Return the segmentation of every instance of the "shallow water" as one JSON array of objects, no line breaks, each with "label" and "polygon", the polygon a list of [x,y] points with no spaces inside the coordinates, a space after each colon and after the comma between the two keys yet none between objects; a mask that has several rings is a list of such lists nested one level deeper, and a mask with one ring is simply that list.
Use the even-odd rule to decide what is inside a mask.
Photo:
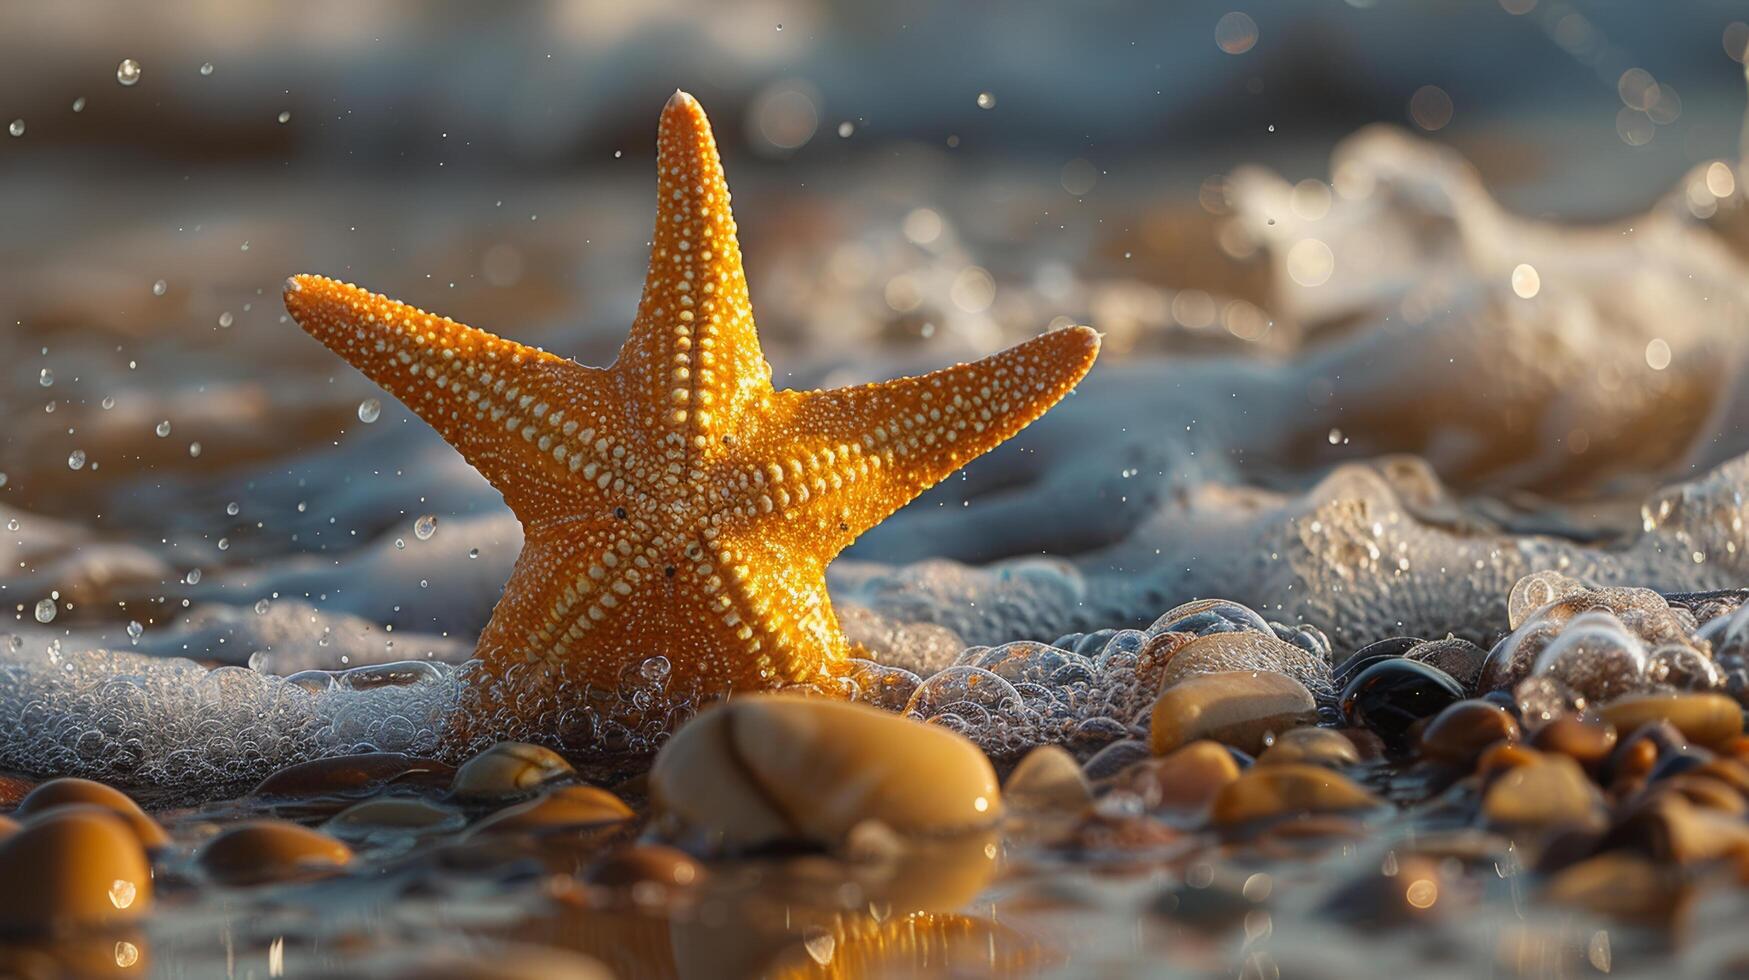
[{"label": "shallow water", "polygon": [[[797,204],[754,181],[737,180],[755,302],[780,383],[828,386],[903,374],[996,349],[1062,317],[1106,332],[1102,362],[1066,403],[866,536],[829,573],[840,618],[867,656],[848,676],[853,696],[964,732],[1006,767],[1037,744],[1064,744],[1095,773],[1143,738],[1160,678],[1138,654],[1201,597],[1243,603],[1186,630],[1279,636],[1294,653],[1233,651],[1203,667],[1282,671],[1302,681],[1335,720],[1334,664],[1374,639],[1455,635],[1488,648],[1541,601],[1511,609],[1515,585],[1537,572],[1670,595],[1743,585],[1749,438],[1741,423],[1749,324],[1738,179],[1729,163],[1702,164],[1651,211],[1602,227],[1568,228],[1507,213],[1460,158],[1394,130],[1371,129],[1343,143],[1314,187],[1248,168],[1214,185],[1152,237],[1092,224],[1032,255],[987,249],[987,201],[932,205],[927,188],[958,182],[927,156]],[[647,210],[642,179],[611,188],[533,187],[509,209],[424,188],[340,184],[265,203],[247,179],[191,199],[132,203],[125,184],[93,190],[114,220],[45,242],[7,242],[1,295],[20,323],[0,339],[9,430],[0,461],[0,592],[17,610],[0,653],[0,769],[33,778],[76,773],[119,784],[162,806],[185,851],[217,826],[266,811],[328,816],[333,800],[240,797],[256,781],[293,763],[366,751],[463,758],[438,738],[472,648],[520,546],[519,527],[490,488],[411,414],[309,340],[280,311],[276,283],[318,254],[327,270],[465,321],[598,363],[611,357],[636,294]],[[1639,968],[1671,940],[1528,907],[1510,841],[1443,824],[1439,805],[1369,818],[1364,832],[1229,848],[1216,836],[1146,828],[1120,792],[1102,799],[1112,839],[1066,848],[1023,825],[974,853],[958,878],[910,885],[911,868],[845,892],[854,869],[724,866],[693,905],[552,892],[601,842],[549,843],[491,868],[391,833],[360,851],[381,873],[242,895],[197,887],[193,871],[166,876],[167,908],[136,941],[168,975],[334,966],[363,946],[408,949],[493,937],[576,946],[604,958],[643,955],[590,938],[615,929],[647,930],[666,971],[791,956],[798,971],[823,971],[900,917],[948,951],[920,966],[1089,974],[1170,964],[1183,972],[1352,971],[1358,951],[1330,941],[1332,892],[1409,852],[1436,855],[1457,910],[1364,953],[1368,972],[1431,962],[1534,974]],[[480,735],[559,743],[595,781],[633,778],[700,697],[639,681],[566,719],[495,719]],[[1665,689],[1655,633],[1614,598],[1609,655],[1634,662],[1626,690]],[[1535,671],[1567,686],[1515,694],[1551,716],[1585,706],[1583,684],[1558,654]],[[373,224],[343,235],[341,217],[404,208],[444,214],[417,242]],[[1441,788],[1377,762],[1359,775],[1397,801],[1418,801]],[[1684,948],[1701,972],[1744,956],[1713,941]],[[1710,894],[1693,909],[1694,925],[1741,910],[1740,898]],[[1541,578],[1549,602],[1579,587]],[[1025,215],[1031,202],[1008,197],[997,214]]]}]

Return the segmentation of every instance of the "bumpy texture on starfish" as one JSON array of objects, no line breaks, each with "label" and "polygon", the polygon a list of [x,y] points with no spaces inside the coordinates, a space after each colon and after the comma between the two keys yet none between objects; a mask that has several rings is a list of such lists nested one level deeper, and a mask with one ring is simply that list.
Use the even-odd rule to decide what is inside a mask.
[{"label": "bumpy texture on starfish", "polygon": [[302,327],[421,415],[497,488],[525,527],[525,548],[480,640],[477,654],[487,672],[616,688],[627,665],[665,655],[675,678],[711,689],[749,689],[816,680],[849,654],[826,591],[825,565],[859,535],[939,480],[1016,433],[1064,396],[1090,367],[1098,350],[1098,335],[1083,326],[1052,332],[982,360],[913,378],[829,391],[775,391],[756,335],[728,192],[709,122],[693,97],[676,92],[660,122],[658,206],[648,277],[632,331],[613,367],[593,369],[323,277],[300,276],[287,281],[285,305]]}]

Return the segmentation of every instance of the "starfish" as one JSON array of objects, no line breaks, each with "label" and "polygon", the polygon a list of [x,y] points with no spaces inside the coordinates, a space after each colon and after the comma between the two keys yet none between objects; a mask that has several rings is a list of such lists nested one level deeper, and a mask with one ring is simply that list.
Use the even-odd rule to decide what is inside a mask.
[{"label": "starfish", "polygon": [[1093,364],[1099,335],[1084,326],[1050,332],[991,356],[917,377],[826,391],[774,390],[755,329],[728,192],[710,125],[697,100],[677,91],[661,114],[658,148],[658,204],[648,274],[631,333],[612,367],[591,367],[451,321],[332,279],[306,275],[286,281],[285,305],[302,328],[405,403],[463,455],[502,495],[525,529],[525,545],[477,646],[477,665],[499,685],[511,678],[617,689],[624,670],[666,656],[673,678],[704,690],[733,691],[820,681],[851,654],[827,594],[825,566],[857,537],[935,483],[1015,434],[1067,394]]}]

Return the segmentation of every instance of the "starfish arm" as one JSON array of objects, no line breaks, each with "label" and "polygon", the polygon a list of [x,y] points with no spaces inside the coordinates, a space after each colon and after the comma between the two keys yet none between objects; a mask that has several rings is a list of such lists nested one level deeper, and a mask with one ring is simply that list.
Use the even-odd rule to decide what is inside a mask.
[{"label": "starfish arm", "polygon": [[728,190],[712,132],[701,107],[690,95],[677,91],[662,112],[658,142],[658,202],[648,274],[634,325],[613,369],[625,380],[636,423],[652,432],[669,482],[696,479],[698,461],[722,445],[722,435],[734,432],[746,409],[771,395],[770,372],[756,334]]},{"label": "starfish arm", "polygon": [[606,510],[603,493],[613,485],[597,486],[601,471],[627,472],[623,413],[611,412],[619,397],[608,373],[425,312],[348,284],[317,276],[298,276],[286,282],[286,308],[304,329],[412,409],[481,472],[526,524],[589,510]]},{"label": "starfish arm", "polygon": [[735,687],[769,687],[778,682],[804,682],[817,679],[826,665],[843,661],[850,652],[830,601],[824,574],[826,562],[802,541],[756,523],[707,541],[705,557],[682,571],[715,641],[707,649],[727,654],[719,674],[734,678]]},{"label": "starfish arm", "polygon": [[1088,327],[1074,327],[1045,334],[988,357],[916,377],[826,391],[780,393],[791,413],[776,442],[753,453],[754,458],[778,458],[785,463],[767,466],[757,506],[779,511],[829,557],[838,553],[862,533],[971,460],[1012,437],[1070,392],[1092,365],[1099,349],[1099,335]]}]

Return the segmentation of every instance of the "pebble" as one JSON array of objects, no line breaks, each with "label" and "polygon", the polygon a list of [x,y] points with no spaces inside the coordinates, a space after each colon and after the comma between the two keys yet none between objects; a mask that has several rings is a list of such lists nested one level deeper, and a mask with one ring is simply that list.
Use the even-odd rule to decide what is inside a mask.
[{"label": "pebble", "polygon": [[455,773],[451,786],[452,793],[459,799],[475,801],[495,800],[524,795],[553,780],[573,775],[574,770],[570,763],[551,749],[526,743],[505,741],[497,743],[465,762]]},{"label": "pebble", "polygon": [[1316,702],[1308,689],[1295,679],[1275,672],[1232,671],[1194,675],[1164,690],[1155,703],[1151,714],[1150,745],[1155,754],[1163,755],[1195,740],[1212,739],[1255,755],[1266,747],[1270,735],[1317,722]]},{"label": "pebble", "polygon": [[1668,721],[1694,742],[1708,746],[1722,744],[1743,733],[1742,708],[1729,696],[1708,692],[1631,694],[1617,699],[1600,708],[1600,714],[1623,734],[1631,734],[1643,725],[1660,720]]},{"label": "pebble", "polygon": [[1119,784],[1138,795],[1149,810],[1201,811],[1212,803],[1223,788],[1239,778],[1241,768],[1233,755],[1224,745],[1203,739],[1184,746],[1162,757],[1149,759],[1133,766],[1118,778]]},{"label": "pebble", "polygon": [[312,974],[317,980],[349,980],[366,976],[382,980],[612,980],[614,974],[600,960],[564,949],[516,943],[491,945],[482,950],[470,942],[465,948],[407,949],[347,959],[345,967]]},{"label": "pebble", "polygon": [[1372,664],[1355,675],[1342,690],[1340,700],[1341,710],[1348,723],[1372,730],[1394,748],[1403,747],[1410,737],[1411,727],[1464,697],[1464,689],[1455,679],[1437,668],[1411,660],[1396,658]]},{"label": "pebble", "polygon": [[196,861],[211,880],[224,885],[243,886],[320,876],[345,867],[352,859],[351,849],[337,839],[284,820],[261,820],[238,824],[214,837],[199,850]]},{"label": "pebble", "polygon": [[457,810],[419,798],[388,797],[363,801],[336,814],[323,826],[327,832],[343,838],[365,837],[384,830],[414,832],[441,832],[459,829],[467,819]]},{"label": "pebble", "polygon": [[1057,745],[1044,745],[1033,749],[1018,763],[1002,786],[1003,801],[1011,812],[1026,815],[1071,814],[1085,810],[1092,803],[1092,791],[1087,778],[1073,755]]},{"label": "pebble", "polygon": [[481,820],[470,831],[470,835],[505,833],[533,833],[617,823],[633,819],[635,812],[611,792],[596,787],[580,785],[568,785],[555,788],[535,799],[504,809]]},{"label": "pebble", "polygon": [[1410,854],[1392,857],[1390,872],[1377,872],[1361,876],[1335,892],[1322,906],[1325,914],[1355,926],[1370,928],[1394,928],[1430,921],[1439,916],[1443,905],[1453,904],[1449,896],[1450,884],[1438,861],[1423,855]]},{"label": "pebble", "polygon": [[973,742],[943,727],[921,723],[866,705],[786,694],[757,694],[738,697],[697,716],[671,737],[658,754],[648,780],[653,806],[669,825],[733,850],[783,841],[801,841],[835,847],[858,822],[877,819],[901,834],[950,832],[988,826],[1001,815],[996,777],[987,757]]},{"label": "pebble", "polygon": [[447,784],[455,772],[454,767],[442,762],[403,754],[384,752],[328,757],[288,766],[267,777],[254,787],[250,794],[259,797],[304,798],[331,795],[359,795],[376,791],[390,785],[402,786],[439,787]]},{"label": "pebble", "polygon": [[138,837],[142,846],[150,850],[165,846],[171,840],[165,830],[139,807],[133,799],[121,791],[102,783],[81,778],[65,777],[50,780],[39,785],[25,796],[13,814],[18,818],[28,818],[60,807],[74,805],[91,805],[101,807],[123,818]]},{"label": "pebble", "polygon": [[591,883],[612,887],[633,887],[645,883],[653,883],[668,888],[685,888],[702,882],[707,874],[704,867],[684,851],[664,845],[640,844],[610,852],[588,869],[584,877]]},{"label": "pebble", "polygon": [[1360,754],[1354,743],[1343,734],[1332,729],[1303,727],[1288,731],[1279,736],[1257,759],[1257,765],[1272,765],[1288,763],[1301,763],[1324,766],[1330,768],[1343,768],[1360,763]]},{"label": "pebble", "polygon": [[1532,735],[1531,744],[1539,750],[1568,756],[1589,769],[1593,769],[1604,763],[1616,749],[1618,738],[1616,728],[1606,721],[1590,716],[1563,715],[1545,724]]},{"label": "pebble", "polygon": [[1681,869],[1659,865],[1638,853],[1614,851],[1601,854],[1569,866],[1551,877],[1544,891],[1545,897],[1559,904],[1576,906],[1613,919],[1655,926],[1665,925],[1686,904],[1683,899],[1686,890]]},{"label": "pebble", "polygon": [[0,841],[0,916],[0,931],[30,933],[76,926],[111,925],[138,919],[153,906],[153,876],[142,842],[128,821],[105,806],[86,804],[71,804],[54,806]]},{"label": "pebble", "polygon": [[1493,703],[1475,699],[1468,699],[1452,703],[1431,720],[1422,732],[1420,739],[1422,751],[1427,757],[1467,769],[1471,768],[1484,750],[1499,741],[1514,742],[1520,738],[1520,727],[1508,711]]},{"label": "pebble", "polygon": [[1483,797],[1482,812],[1490,822],[1502,827],[1527,827],[1586,826],[1601,823],[1603,816],[1603,796],[1576,761],[1565,756],[1538,753],[1521,764],[1506,768],[1487,788]]},{"label": "pebble", "polygon": [[1380,805],[1378,798],[1346,776],[1320,766],[1300,764],[1280,764],[1254,767],[1220,789],[1211,807],[1211,822],[1218,826],[1231,827],[1259,820],[1298,814],[1340,813],[1370,809]]},{"label": "pebble", "polygon": [[1742,858],[1749,855],[1749,827],[1735,814],[1697,805],[1681,793],[1660,786],[1660,791],[1639,799],[1620,815],[1598,847],[1600,851],[1630,848],[1661,862],[1692,865],[1729,857]]}]

